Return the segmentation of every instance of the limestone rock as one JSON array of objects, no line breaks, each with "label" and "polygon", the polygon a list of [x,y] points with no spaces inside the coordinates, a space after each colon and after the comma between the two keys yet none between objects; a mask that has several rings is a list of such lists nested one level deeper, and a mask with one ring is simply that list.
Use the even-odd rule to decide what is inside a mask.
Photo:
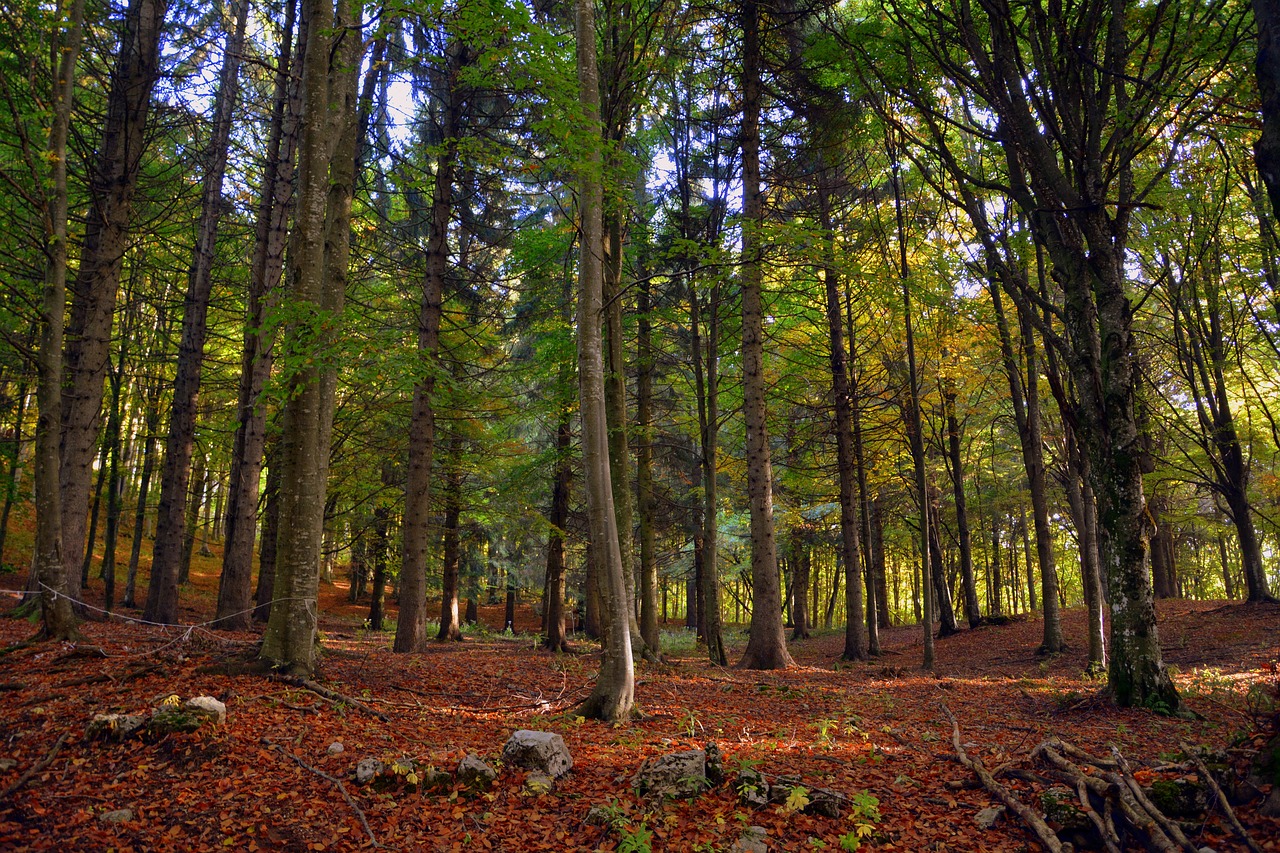
[{"label": "limestone rock", "polygon": [[632,787],[640,794],[658,798],[679,798],[696,796],[711,786],[707,776],[705,751],[700,749],[673,753],[653,759],[646,759],[631,780]]},{"label": "limestone rock", "polygon": [[723,756],[717,744],[711,742],[704,745],[706,769],[706,775],[711,787],[718,787],[726,778],[723,761]]},{"label": "limestone rock", "polygon": [[357,763],[355,774],[357,783],[361,785],[366,785],[370,783],[385,771],[386,767],[385,763],[380,760],[373,758],[366,758]]},{"label": "limestone rock", "polygon": [[497,778],[497,772],[477,756],[469,753],[459,764],[456,774],[459,782],[465,786],[474,790],[486,790]]},{"label": "limestone rock", "polygon": [[742,804],[754,808],[762,808],[768,805],[770,801],[770,785],[763,773],[749,768],[744,768],[739,771],[734,784],[734,788]]},{"label": "limestone rock", "polygon": [[808,791],[809,803],[803,810],[803,814],[824,816],[830,818],[839,818],[842,810],[843,797],[836,792],[823,788],[813,788]]},{"label": "limestone rock", "polygon": [[1280,817],[1280,786],[1274,787],[1266,801],[1259,807],[1259,813],[1265,816],[1275,818]]},{"label": "limestone rock", "polygon": [[96,714],[88,726],[87,733],[90,738],[102,738],[123,741],[142,729],[146,721],[142,715],[118,714]]},{"label": "limestone rock", "polygon": [[554,779],[549,775],[540,771],[531,771],[525,778],[522,791],[526,796],[540,796],[554,791]]},{"label": "limestone rock", "polygon": [[99,821],[108,824],[118,824],[130,822],[134,819],[134,814],[132,810],[128,808],[124,808],[104,813],[99,816]]},{"label": "limestone rock", "polygon": [[210,696],[197,696],[186,701],[183,705],[183,710],[190,714],[205,717],[220,725],[226,722],[227,711],[224,703]]},{"label": "limestone rock", "polygon": [[744,832],[742,836],[737,839],[730,849],[729,853],[768,853],[769,847],[765,840],[768,834],[766,828],[759,826],[750,826]]},{"label": "limestone rock", "polygon": [[992,829],[1004,816],[1007,808],[1003,806],[992,806],[979,811],[975,816],[975,822],[978,827],[984,831]]},{"label": "limestone rock", "polygon": [[345,748],[341,742],[333,742],[327,749],[327,754],[331,756],[341,754]]},{"label": "limestone rock", "polygon": [[558,780],[573,767],[573,759],[562,738],[559,734],[529,730],[517,730],[510,737],[504,746],[502,754],[502,762],[510,765],[543,772]]}]

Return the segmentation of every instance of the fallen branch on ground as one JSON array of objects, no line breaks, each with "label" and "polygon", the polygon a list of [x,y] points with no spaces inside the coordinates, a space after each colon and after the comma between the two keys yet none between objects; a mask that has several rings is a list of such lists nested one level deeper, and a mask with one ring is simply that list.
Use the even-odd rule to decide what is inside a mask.
[{"label": "fallen branch on ground", "polygon": [[1008,808],[1016,814],[1035,834],[1041,845],[1053,853],[1061,853],[1073,849],[1068,845],[1064,846],[1041,816],[1017,799],[1010,790],[995,780],[979,760],[968,756],[962,745],[958,722],[947,706],[943,705],[944,710],[952,724],[952,743],[959,761],[968,769],[976,774],[986,790],[996,797]]},{"label": "fallen branch on ground", "polygon": [[69,737],[69,733],[64,732],[46,755],[30,767],[21,777],[0,793],[0,800],[6,799],[22,788],[37,774],[44,770],[55,758]]},{"label": "fallen branch on ground", "polygon": [[1253,853],[1262,853],[1262,850],[1239,821],[1231,807],[1225,794],[1201,759],[1197,756],[1185,742],[1180,742],[1179,746],[1190,759],[1214,794],[1218,805],[1222,810],[1233,829]]},{"label": "fallen branch on ground", "polygon": [[281,675],[274,675],[273,679],[308,690],[324,698],[349,705],[378,718],[386,723],[391,721],[387,715],[358,700],[323,686],[311,679]]},{"label": "fallen branch on ground", "polygon": [[348,792],[342,780],[327,774],[311,765],[301,758],[288,751],[281,746],[264,737],[261,741],[270,748],[295,761],[298,765],[335,785],[356,814],[367,834],[373,847],[378,848],[383,847],[377,840],[369,824],[365,814]]}]

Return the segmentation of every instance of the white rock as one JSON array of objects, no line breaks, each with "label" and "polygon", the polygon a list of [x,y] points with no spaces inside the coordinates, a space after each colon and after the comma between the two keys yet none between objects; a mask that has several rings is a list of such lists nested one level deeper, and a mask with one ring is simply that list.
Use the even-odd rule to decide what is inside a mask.
[{"label": "white rock", "polygon": [[529,730],[518,730],[513,733],[504,746],[502,754],[502,761],[509,765],[542,771],[555,778],[560,778],[573,767],[573,759],[561,736],[555,733]]},{"label": "white rock", "polygon": [[338,755],[344,751],[344,745],[340,742],[333,742],[327,749],[327,753],[330,755]]},{"label": "white rock", "polygon": [[211,696],[197,696],[186,701],[183,706],[183,710],[190,713],[207,717],[220,725],[225,722],[227,713],[225,704]]}]

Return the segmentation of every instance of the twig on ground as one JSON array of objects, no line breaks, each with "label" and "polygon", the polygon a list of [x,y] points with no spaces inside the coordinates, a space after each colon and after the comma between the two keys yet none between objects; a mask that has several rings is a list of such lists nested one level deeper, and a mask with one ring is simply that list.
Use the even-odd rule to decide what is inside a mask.
[{"label": "twig on ground", "polygon": [[283,747],[264,737],[261,741],[270,748],[295,761],[298,765],[325,780],[335,785],[346,801],[356,814],[367,834],[374,848],[384,847],[377,840],[369,824],[364,812],[349,794],[342,780],[325,773]]},{"label": "twig on ground", "polygon": [[58,739],[46,755],[34,764],[18,779],[2,792],[0,792],[0,800],[6,799],[22,788],[37,774],[43,771],[55,758],[69,737],[69,733],[64,732]]},{"label": "twig on ground", "polygon": [[290,676],[276,675],[275,679],[310,691],[324,698],[349,705],[376,717],[385,722],[391,721],[387,715],[358,700],[323,686],[311,679]]},{"label": "twig on ground", "polygon": [[1253,853],[1262,853],[1262,850],[1239,821],[1231,807],[1225,794],[1201,759],[1197,756],[1185,742],[1180,742],[1179,747],[1190,759],[1203,779],[1213,792],[1219,805],[1233,829]]},{"label": "twig on ground", "polygon": [[961,742],[958,720],[944,703],[943,708],[952,725],[952,745],[961,764],[977,775],[986,790],[995,796],[1019,817],[1034,833],[1037,839],[1044,848],[1052,853],[1063,853],[1064,847],[1054,832],[1038,814],[1015,797],[1010,790],[995,780],[978,759],[968,756]]}]

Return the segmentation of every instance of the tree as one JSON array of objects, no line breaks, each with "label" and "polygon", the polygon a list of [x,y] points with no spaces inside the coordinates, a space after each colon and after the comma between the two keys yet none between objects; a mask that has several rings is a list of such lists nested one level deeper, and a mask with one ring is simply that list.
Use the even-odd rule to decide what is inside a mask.
[{"label": "tree", "polygon": [[80,254],[80,262],[71,290],[71,310],[65,340],[59,487],[63,503],[63,557],[67,567],[69,592],[73,597],[79,594],[92,475],[92,463],[97,441],[114,310],[133,211],[134,196],[147,145],[146,132],[152,92],[159,73],[159,45],[167,4],[164,0],[130,0],[123,17],[117,64],[112,72],[104,128],[90,176],[90,200]]},{"label": "tree", "polygon": [[283,366],[287,372],[288,396],[282,416],[280,510],[274,590],[278,600],[272,608],[259,658],[292,673],[308,675],[314,671],[317,594],[321,556],[329,447],[333,413],[333,363],[327,363],[343,304],[349,239],[349,220],[357,143],[356,82],[363,46],[361,38],[361,0],[340,0],[336,8],[326,0],[305,0],[302,10],[309,37],[303,61],[303,124],[298,173],[298,203],[289,264],[289,307],[292,323],[286,334]]},{"label": "tree", "polygon": [[74,640],[80,637],[71,602],[67,562],[63,558],[63,496],[58,483],[63,331],[67,269],[67,221],[68,217],[67,144],[84,14],[84,0],[73,0],[71,8],[55,7],[52,19],[55,35],[52,95],[53,112],[48,139],[49,184],[43,210],[46,244],[46,271],[41,309],[39,347],[37,357],[39,411],[36,428],[36,457],[34,481],[36,508],[36,534],[33,574],[39,581],[43,637],[54,640]]},{"label": "tree", "polygon": [[763,348],[762,259],[763,194],[760,185],[760,119],[761,103],[760,8],[757,0],[745,0],[740,9],[743,36],[742,57],[742,122],[740,139],[742,162],[742,246],[741,251],[743,408],[746,433],[747,463],[747,491],[750,508],[752,607],[749,642],[737,666],[748,669],[783,669],[793,664],[785,641],[773,519],[771,458],[767,426]]},{"label": "tree", "polygon": [[609,427],[606,417],[602,330],[605,244],[603,226],[603,196],[598,65],[596,58],[594,0],[575,0],[575,24],[578,79],[583,125],[579,143],[585,147],[579,174],[579,238],[578,359],[583,456],[591,540],[605,611],[602,660],[593,691],[577,710],[580,715],[610,721],[629,719],[634,705],[634,669],[630,636],[631,604],[627,596],[609,464]]},{"label": "tree", "polygon": [[169,624],[177,619],[182,536],[196,425],[196,411],[207,332],[207,318],[213,281],[214,250],[223,203],[222,191],[229,150],[232,118],[238,102],[239,76],[248,11],[248,0],[237,0],[233,7],[233,22],[227,34],[209,142],[206,149],[201,212],[184,305],[182,333],[162,475],[158,523],[144,619]]}]

